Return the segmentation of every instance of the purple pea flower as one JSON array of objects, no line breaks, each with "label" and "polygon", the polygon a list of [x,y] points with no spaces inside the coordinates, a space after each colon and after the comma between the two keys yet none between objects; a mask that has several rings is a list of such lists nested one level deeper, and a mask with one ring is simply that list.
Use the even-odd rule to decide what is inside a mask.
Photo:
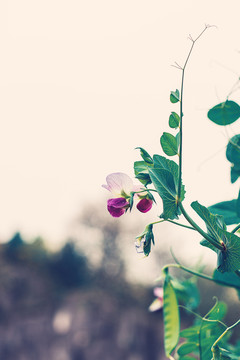
[{"label": "purple pea flower", "polygon": [[113,197],[107,201],[107,208],[110,214],[114,217],[119,217],[125,213],[130,207],[130,200],[132,195],[131,194],[136,192],[140,192],[140,195],[135,194],[134,196],[139,196],[140,200],[137,205],[137,208],[139,211],[144,213],[150,210],[152,206],[152,200],[146,198],[147,194],[141,192],[141,186],[134,185],[132,179],[126,174],[120,172],[116,173],[113,173],[107,176],[106,181],[108,185],[102,185],[103,187],[112,193]]}]

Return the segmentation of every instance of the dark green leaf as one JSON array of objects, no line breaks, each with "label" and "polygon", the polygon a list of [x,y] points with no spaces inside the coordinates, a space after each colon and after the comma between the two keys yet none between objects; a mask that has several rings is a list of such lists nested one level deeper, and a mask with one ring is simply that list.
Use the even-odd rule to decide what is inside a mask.
[{"label": "dark green leaf", "polygon": [[225,244],[225,250],[223,250],[218,252],[218,270],[221,272],[233,272],[239,269],[240,269],[240,238],[236,235],[223,230],[223,240]]},{"label": "dark green leaf", "polygon": [[208,113],[208,118],[215,123],[219,125],[227,125],[232,123],[236,121],[240,116],[240,106],[236,103],[234,101],[230,101],[226,100],[228,101],[219,104],[210,109]]},{"label": "dark green leaf", "polygon": [[201,245],[207,247],[212,250],[216,252],[217,253],[218,253],[218,249],[214,246],[208,241],[206,239],[202,239],[200,242]]},{"label": "dark green leaf", "polygon": [[192,310],[197,308],[199,304],[200,300],[200,298],[199,291],[193,278],[189,278],[191,279],[179,280],[175,279],[172,281],[178,300],[183,302],[187,309],[191,309]]},{"label": "dark green leaf", "polygon": [[163,214],[160,216],[165,219],[176,219],[180,213],[179,209],[178,209],[176,189],[174,179],[172,173],[171,174],[168,170],[162,169],[156,169],[154,168],[149,170],[150,177],[157,191],[162,199],[163,203]]},{"label": "dark green leaf", "polygon": [[147,151],[140,147],[135,148],[138,149],[140,149],[140,153],[143,159],[146,163],[151,165],[152,163],[153,165],[153,161],[152,158],[148,153]]},{"label": "dark green leaf", "polygon": [[219,348],[219,357],[220,355],[219,359],[222,360],[239,360],[239,355],[236,355],[232,353],[225,349],[221,348]]},{"label": "dark green leaf", "polygon": [[[162,199],[163,203],[163,212],[160,218],[169,219],[176,219],[180,213],[178,205],[177,197],[178,175],[178,166],[175,162],[164,157],[159,155],[154,155],[153,158],[154,165],[153,168],[149,168],[149,174],[152,181],[158,193]],[[185,192],[183,184],[181,187],[181,195],[179,201],[183,201],[184,197]]]},{"label": "dark green leaf", "polygon": [[214,240],[221,245],[222,241],[224,241],[224,239],[222,239],[222,229],[226,227],[222,220],[220,216],[211,214],[209,210],[205,207],[200,204],[196,201],[191,204],[192,207],[197,213],[204,221],[206,225],[209,234],[213,239]]},{"label": "dark green leaf", "polygon": [[231,183],[237,182],[236,181],[240,176],[240,170],[237,170],[235,166],[233,165],[231,168]]},{"label": "dark green leaf", "polygon": [[179,91],[177,88],[175,92],[173,90],[170,94],[170,101],[173,103],[177,103],[180,99],[179,97],[180,93],[179,95]]},{"label": "dark green leaf", "polygon": [[[236,211],[237,215],[239,218],[240,219],[240,190],[238,196],[238,197],[236,205]],[[239,221],[240,224],[240,220]]]},{"label": "dark green leaf", "polygon": [[177,299],[174,289],[170,280],[168,274],[165,279],[164,286],[163,306],[164,328],[164,347],[167,358],[175,348],[178,342],[179,338],[180,326],[179,311]]},{"label": "dark green leaf", "polygon": [[232,166],[231,169],[231,182],[233,183],[237,180],[240,175],[240,134],[234,136],[229,140],[226,151],[226,155],[227,159],[231,162]]},{"label": "dark green leaf", "polygon": [[221,272],[232,272],[240,269],[240,238],[234,234],[230,233],[225,230],[226,227],[225,224],[220,216],[211,214],[207,208],[201,205],[197,202],[193,202],[191,205],[192,207],[204,221],[207,227],[209,234],[215,242],[217,242],[223,246],[223,250],[216,250],[218,257],[218,270]]},{"label": "dark green leaf", "polygon": [[178,354],[181,356],[183,356],[191,353],[194,352],[198,351],[199,346],[198,345],[196,342],[186,342],[182,344],[178,349]]},{"label": "dark green leaf", "polygon": [[225,316],[227,312],[227,306],[224,302],[220,301],[213,307],[213,308],[211,312],[210,312],[208,317],[207,318],[211,320],[222,320]]},{"label": "dark green leaf", "polygon": [[152,226],[153,228],[152,224],[151,224],[147,226],[147,231],[145,237],[145,241],[143,246],[143,250],[146,257],[147,256],[150,254],[151,250],[151,245],[153,244],[154,246],[154,235],[152,231]]},{"label": "dark green leaf", "polygon": [[147,186],[149,184],[151,184],[151,180],[148,171],[148,166],[145,161],[138,161],[134,162],[134,169],[135,177],[145,186]]},{"label": "dark green leaf", "polygon": [[239,170],[240,166],[240,134],[233,136],[229,141],[226,150],[226,156],[228,160],[232,163],[237,165]]},{"label": "dark green leaf", "polygon": [[185,329],[180,332],[180,336],[186,338],[192,339],[194,337],[196,338],[196,342],[197,340],[199,335],[200,329],[199,325],[195,325],[197,326],[193,326]]},{"label": "dark green leaf", "polygon": [[166,155],[171,156],[177,155],[178,151],[178,147],[176,138],[171,134],[169,133],[164,132],[160,139],[160,142],[163,150]]},{"label": "dark green leaf", "polygon": [[180,122],[180,118],[178,114],[176,112],[172,112],[169,118],[169,126],[172,128],[176,128],[178,127]]},{"label": "dark green leaf", "polygon": [[180,133],[178,132],[175,137],[177,142],[177,146],[179,149],[180,141]]},{"label": "dark green leaf", "polygon": [[213,278],[217,280],[224,281],[226,284],[226,286],[232,287],[236,289],[238,293],[239,299],[240,297],[240,277],[233,272],[233,273],[226,272],[224,273],[220,273],[219,271],[215,270],[213,274]]},{"label": "dark green leaf", "polygon": [[233,200],[229,201],[226,201],[218,203],[208,207],[208,210],[213,214],[220,215],[224,217],[224,220],[227,226],[228,225],[236,224],[240,223],[240,217],[237,213],[238,210],[239,212],[240,205],[238,205],[237,200]]}]

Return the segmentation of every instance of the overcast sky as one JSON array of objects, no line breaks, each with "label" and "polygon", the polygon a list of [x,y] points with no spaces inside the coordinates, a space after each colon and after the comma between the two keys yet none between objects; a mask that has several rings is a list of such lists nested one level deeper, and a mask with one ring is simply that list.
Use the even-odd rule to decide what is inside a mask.
[{"label": "overcast sky", "polygon": [[[11,0],[0,3],[0,117],[1,121],[0,142],[1,183],[0,190],[0,240],[7,240],[16,230],[20,230],[28,238],[40,235],[48,239],[52,245],[67,236],[72,221],[88,202],[102,202],[109,195],[101,186],[109,172],[121,171],[133,176],[132,163],[140,157],[134,147],[142,146],[152,154],[161,152],[159,139],[163,131],[168,131],[168,118],[171,111],[178,111],[177,105],[169,103],[169,93],[180,86],[181,71],[171,66],[176,61],[182,66],[191,45],[189,33],[195,38],[203,29],[206,23],[217,26],[208,30],[196,45],[186,72],[184,108],[184,149],[183,178],[187,192],[186,204],[196,199],[207,205],[222,200],[236,197],[238,185],[229,185],[229,165],[225,159],[225,147],[229,137],[239,131],[239,122],[227,131],[207,120],[207,109],[224,100],[240,73],[239,63],[240,1],[192,1],[94,0],[64,0]],[[238,101],[239,91],[231,99]]]}]

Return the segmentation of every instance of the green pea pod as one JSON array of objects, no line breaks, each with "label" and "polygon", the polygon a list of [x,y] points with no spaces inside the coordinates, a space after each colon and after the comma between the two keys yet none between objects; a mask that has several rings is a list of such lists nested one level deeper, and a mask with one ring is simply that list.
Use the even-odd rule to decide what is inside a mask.
[{"label": "green pea pod", "polygon": [[164,327],[164,344],[166,356],[170,357],[171,352],[172,352],[178,343],[179,337],[180,328],[179,309],[176,294],[168,275],[166,275],[164,286],[164,294],[163,301],[164,305],[163,307]]}]

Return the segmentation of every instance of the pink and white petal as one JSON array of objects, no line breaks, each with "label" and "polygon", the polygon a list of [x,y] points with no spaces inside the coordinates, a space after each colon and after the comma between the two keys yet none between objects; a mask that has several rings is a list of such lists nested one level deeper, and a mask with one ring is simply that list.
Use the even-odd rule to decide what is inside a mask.
[{"label": "pink and white petal", "polygon": [[117,173],[113,173],[107,176],[106,181],[107,181],[107,185],[103,185],[103,187],[110,191],[114,196],[117,196],[122,195],[123,192],[130,196],[130,192],[133,191],[133,181],[127,174],[119,172]]},{"label": "pink and white petal", "polygon": [[154,300],[151,304],[148,309],[151,313],[152,312],[159,310],[163,307],[163,301],[161,301],[161,300],[157,298],[157,299]]},{"label": "pink and white petal", "polygon": [[163,298],[163,288],[161,287],[155,287],[153,290],[154,295],[159,298]]},{"label": "pink and white petal", "polygon": [[146,195],[148,194],[147,191],[143,191],[144,188],[143,185],[134,185],[133,190],[133,191],[137,193],[138,192],[140,193],[135,195],[138,195],[140,197],[148,196]]}]

